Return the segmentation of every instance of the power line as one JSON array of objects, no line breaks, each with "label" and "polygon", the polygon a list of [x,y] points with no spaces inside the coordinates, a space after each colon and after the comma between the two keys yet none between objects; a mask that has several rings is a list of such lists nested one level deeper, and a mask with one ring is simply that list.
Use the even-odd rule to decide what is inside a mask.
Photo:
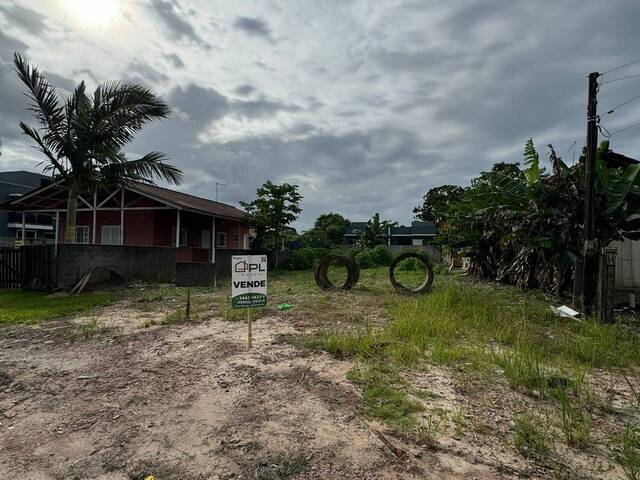
[{"label": "power line", "polygon": [[625,76],[610,80],[601,82],[599,85],[603,85],[619,81],[629,79],[636,78],[640,77],[640,74],[635,74],[633,75]]},{"label": "power line", "polygon": [[624,68],[637,63],[640,63],[640,59],[637,59],[637,60],[621,65],[601,73],[601,76]]},{"label": "power line", "polygon": [[615,135],[619,133],[635,127],[640,126],[640,121],[639,121],[622,128],[609,133],[609,130],[604,126],[600,124],[599,123],[598,128],[601,134],[606,138],[610,138]]},{"label": "power line", "polygon": [[608,111],[607,110],[606,115],[608,115],[612,114],[616,110],[627,104],[632,102],[640,98],[640,94],[637,95],[616,106],[612,108]]},{"label": "power line", "polygon": [[639,126],[640,126],[640,121],[639,121],[621,129],[616,130],[611,133],[611,137],[612,136],[623,131],[625,131],[634,127]]}]

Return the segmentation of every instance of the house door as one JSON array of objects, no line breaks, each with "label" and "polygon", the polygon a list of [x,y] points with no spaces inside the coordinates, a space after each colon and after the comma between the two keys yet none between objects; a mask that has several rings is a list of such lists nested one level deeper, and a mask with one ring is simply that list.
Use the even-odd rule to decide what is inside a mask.
[{"label": "house door", "polygon": [[211,231],[209,230],[202,230],[201,233],[201,247],[204,248],[209,249],[211,245]]},{"label": "house door", "polygon": [[103,245],[120,245],[120,225],[103,225],[101,231],[101,240]]}]

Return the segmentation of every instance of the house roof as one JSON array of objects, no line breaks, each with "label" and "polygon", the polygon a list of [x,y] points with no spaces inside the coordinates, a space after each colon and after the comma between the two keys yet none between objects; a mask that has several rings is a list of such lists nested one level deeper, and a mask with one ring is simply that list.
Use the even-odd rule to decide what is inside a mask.
[{"label": "house roof", "polygon": [[[412,221],[411,226],[391,226],[391,235],[429,236],[435,236],[438,230],[433,222]],[[367,222],[351,222],[349,226],[345,229],[345,235],[351,236],[355,235],[367,225]],[[387,232],[385,232],[383,236],[387,236]]]},{"label": "house roof", "polygon": [[197,211],[214,216],[218,216],[230,218],[245,219],[249,216],[247,213],[240,209],[227,204],[161,187],[135,182],[130,182],[128,187],[132,190],[152,197],[178,207]]},{"label": "house roof", "polygon": [[[244,220],[248,218],[248,214],[242,210],[233,206],[204,198],[156,186],[135,182],[128,182],[125,186],[126,190],[146,196],[174,208],[194,211],[207,215],[232,219],[240,219]],[[0,209],[19,211],[24,210],[35,210],[64,209],[64,205],[60,203],[66,196],[67,186],[59,182],[35,189],[5,203],[0,205]]]}]

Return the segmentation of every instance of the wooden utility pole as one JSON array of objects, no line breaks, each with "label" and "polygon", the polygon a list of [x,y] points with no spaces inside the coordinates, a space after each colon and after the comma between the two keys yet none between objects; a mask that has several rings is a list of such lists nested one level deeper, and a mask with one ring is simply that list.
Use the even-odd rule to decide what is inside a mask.
[{"label": "wooden utility pole", "polygon": [[584,240],[583,257],[576,270],[574,289],[574,304],[584,309],[584,313],[590,314],[596,299],[597,282],[599,266],[598,257],[598,248],[595,230],[594,205],[595,201],[596,156],[598,136],[597,125],[597,95],[598,85],[597,80],[600,74],[596,72],[591,72],[588,78],[587,129],[586,148],[585,173],[584,221],[583,234]]}]

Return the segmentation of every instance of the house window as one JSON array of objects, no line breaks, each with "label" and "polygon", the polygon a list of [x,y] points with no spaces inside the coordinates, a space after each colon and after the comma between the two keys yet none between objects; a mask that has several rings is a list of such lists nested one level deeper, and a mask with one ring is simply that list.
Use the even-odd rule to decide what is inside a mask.
[{"label": "house window", "polygon": [[76,226],[76,243],[80,243],[87,244],[89,243],[89,226]]},{"label": "house window", "polygon": [[120,245],[120,225],[103,225],[101,231],[101,240],[103,245]]},{"label": "house window", "polygon": [[227,246],[227,233],[225,232],[217,232],[216,235],[216,247],[226,248]]},{"label": "house window", "polygon": [[239,235],[238,233],[234,233],[233,236],[233,241],[235,246],[238,247],[239,247]]},{"label": "house window", "polygon": [[[180,242],[179,246],[182,247],[186,247],[187,245],[187,232],[186,228],[181,228],[180,231]],[[175,246],[176,244],[176,228],[172,226],[171,242],[171,246]]]}]

